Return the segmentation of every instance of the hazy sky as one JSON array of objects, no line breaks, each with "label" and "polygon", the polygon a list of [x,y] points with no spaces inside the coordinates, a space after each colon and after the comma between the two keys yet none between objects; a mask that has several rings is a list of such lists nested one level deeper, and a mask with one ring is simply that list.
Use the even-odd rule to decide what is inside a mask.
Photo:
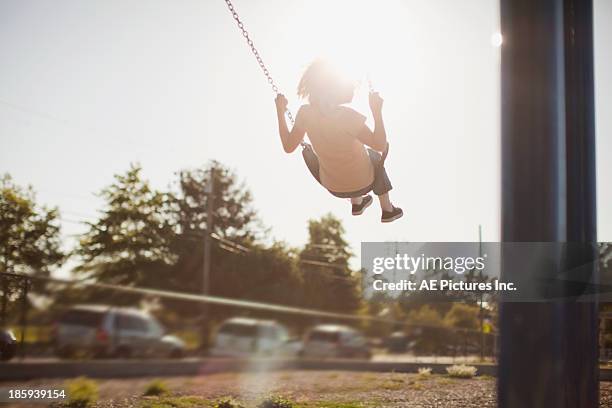
[{"label": "hazy sky", "polygon": [[[12,174],[18,183],[33,185],[41,202],[61,208],[66,239],[84,229],[76,221],[94,218],[102,202],[92,194],[110,183],[114,173],[126,171],[131,161],[143,164],[145,177],[162,189],[175,179],[174,172],[216,159],[233,168],[253,192],[255,205],[274,237],[299,246],[307,240],[306,220],[331,212],[343,219],[352,247],[358,252],[360,241],[476,241],[478,224],[482,224],[484,241],[499,240],[499,49],[491,44],[491,36],[499,30],[498,7],[496,1],[342,1],[234,0],[235,5],[278,84],[290,100],[294,112],[299,105],[294,92],[304,66],[319,55],[333,56],[360,76],[368,73],[385,99],[384,112],[391,148],[387,166],[394,188],[391,199],[405,210],[405,218],[389,225],[381,224],[379,210],[373,206],[362,217],[351,217],[348,201],[335,199],[310,178],[299,153],[284,155],[277,133],[273,95],[222,0],[148,1],[46,1],[0,0],[0,171]],[[599,240],[612,241],[612,162],[607,158],[612,150],[612,45],[612,1],[595,0]],[[354,107],[368,113],[364,92],[358,92]]]}]

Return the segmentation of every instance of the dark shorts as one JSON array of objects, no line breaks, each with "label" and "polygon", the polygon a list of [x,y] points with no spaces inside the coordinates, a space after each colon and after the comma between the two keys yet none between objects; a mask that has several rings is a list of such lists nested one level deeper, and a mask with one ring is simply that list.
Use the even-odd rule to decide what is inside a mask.
[{"label": "dark shorts", "polygon": [[[348,192],[335,192],[328,190],[333,195],[340,198],[348,198],[359,197],[368,194],[371,190],[377,195],[382,195],[393,189],[383,164],[381,163],[382,159],[382,155],[374,150],[368,148],[367,151],[370,159],[375,170],[374,180],[372,184],[356,191]],[[314,178],[320,183],[319,168],[319,162],[318,157],[311,146],[307,146],[302,152],[306,164]]]}]

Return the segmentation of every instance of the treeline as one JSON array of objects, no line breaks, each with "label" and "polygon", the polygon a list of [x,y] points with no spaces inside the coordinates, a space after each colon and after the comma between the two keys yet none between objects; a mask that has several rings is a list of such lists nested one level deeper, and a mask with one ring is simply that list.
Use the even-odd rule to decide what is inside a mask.
[{"label": "treeline", "polygon": [[[113,182],[99,193],[104,202],[97,219],[86,223],[87,231],[79,238],[77,247],[68,252],[63,252],[60,234],[60,210],[38,206],[33,189],[17,186],[7,174],[1,179],[0,256],[2,271],[44,276],[70,258],[76,265],[73,270],[74,277],[89,281],[198,294],[202,292],[205,233],[212,232],[210,287],[209,295],[350,313],[360,313],[365,309],[360,294],[360,274],[349,267],[349,260],[353,255],[344,237],[345,232],[340,220],[331,215],[308,221],[308,243],[302,248],[293,248],[273,238],[258,216],[251,193],[234,172],[214,160],[205,167],[178,171],[168,190],[156,190],[142,175],[141,167],[133,164],[125,173],[115,175]],[[52,307],[82,302],[124,305],[137,305],[143,300],[142,296],[88,287],[63,287],[36,281],[34,294],[46,297]],[[191,302],[161,299],[166,314],[189,318],[201,315],[201,307]],[[3,317],[15,299],[17,289],[15,280],[3,279]],[[214,190],[212,226],[207,226],[207,186],[211,182]],[[222,307],[210,307],[209,312],[218,317],[235,312]]]}]

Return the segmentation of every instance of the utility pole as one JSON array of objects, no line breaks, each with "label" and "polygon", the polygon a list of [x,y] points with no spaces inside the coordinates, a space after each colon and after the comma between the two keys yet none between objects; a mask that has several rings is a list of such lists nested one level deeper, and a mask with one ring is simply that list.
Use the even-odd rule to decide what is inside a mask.
[{"label": "utility pole", "polygon": [[[211,256],[211,242],[213,230],[214,216],[214,187],[215,169],[211,166],[210,171],[209,180],[205,187],[206,199],[206,228],[204,234],[203,270],[202,281],[202,295],[210,295],[210,278]],[[207,303],[202,303],[202,333],[201,346],[203,349],[207,348],[210,327],[209,310]]]},{"label": "utility pole", "polygon": [[202,291],[203,295],[208,295],[210,292],[210,276],[211,254],[211,236],[213,232],[213,228],[214,218],[213,214],[214,210],[214,183],[215,171],[214,167],[211,167],[209,181],[205,187],[205,192],[207,196],[206,201],[206,209],[207,213],[206,220],[206,230],[204,236],[204,251],[203,268]]}]

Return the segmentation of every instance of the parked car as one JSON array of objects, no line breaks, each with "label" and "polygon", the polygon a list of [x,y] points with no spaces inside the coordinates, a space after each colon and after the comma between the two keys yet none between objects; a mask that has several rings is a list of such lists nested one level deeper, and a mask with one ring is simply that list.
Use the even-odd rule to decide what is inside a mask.
[{"label": "parked car", "polygon": [[410,337],[405,333],[401,331],[398,331],[393,333],[387,338],[386,342],[387,348],[389,353],[406,353],[410,348],[414,346],[414,341],[411,341]]},{"label": "parked car", "polygon": [[170,357],[177,358],[183,355],[185,348],[184,342],[177,337],[165,334],[165,330],[155,318],[148,313],[134,308],[127,308],[104,305],[77,305],[70,309],[59,318],[54,330],[55,334],[54,338],[56,354],[60,357],[66,358],[79,354],[83,354],[98,357],[116,357],[120,358],[139,357]]},{"label": "parked car", "polygon": [[277,356],[293,356],[297,355],[299,348],[299,341],[290,339],[287,329],[282,325],[277,322],[270,320],[263,320],[248,318],[237,317],[226,320],[222,323],[217,330],[213,345],[210,351],[210,355],[215,356],[237,357],[254,355]]},{"label": "parked car", "polygon": [[371,351],[365,337],[358,331],[348,326],[336,325],[318,325],[309,330],[306,335],[300,355],[303,357],[312,358],[360,358],[367,359],[371,358]]},{"label": "parked car", "polygon": [[14,335],[10,330],[0,329],[0,361],[7,361],[11,359],[16,355],[17,349],[17,343],[16,339]]}]

